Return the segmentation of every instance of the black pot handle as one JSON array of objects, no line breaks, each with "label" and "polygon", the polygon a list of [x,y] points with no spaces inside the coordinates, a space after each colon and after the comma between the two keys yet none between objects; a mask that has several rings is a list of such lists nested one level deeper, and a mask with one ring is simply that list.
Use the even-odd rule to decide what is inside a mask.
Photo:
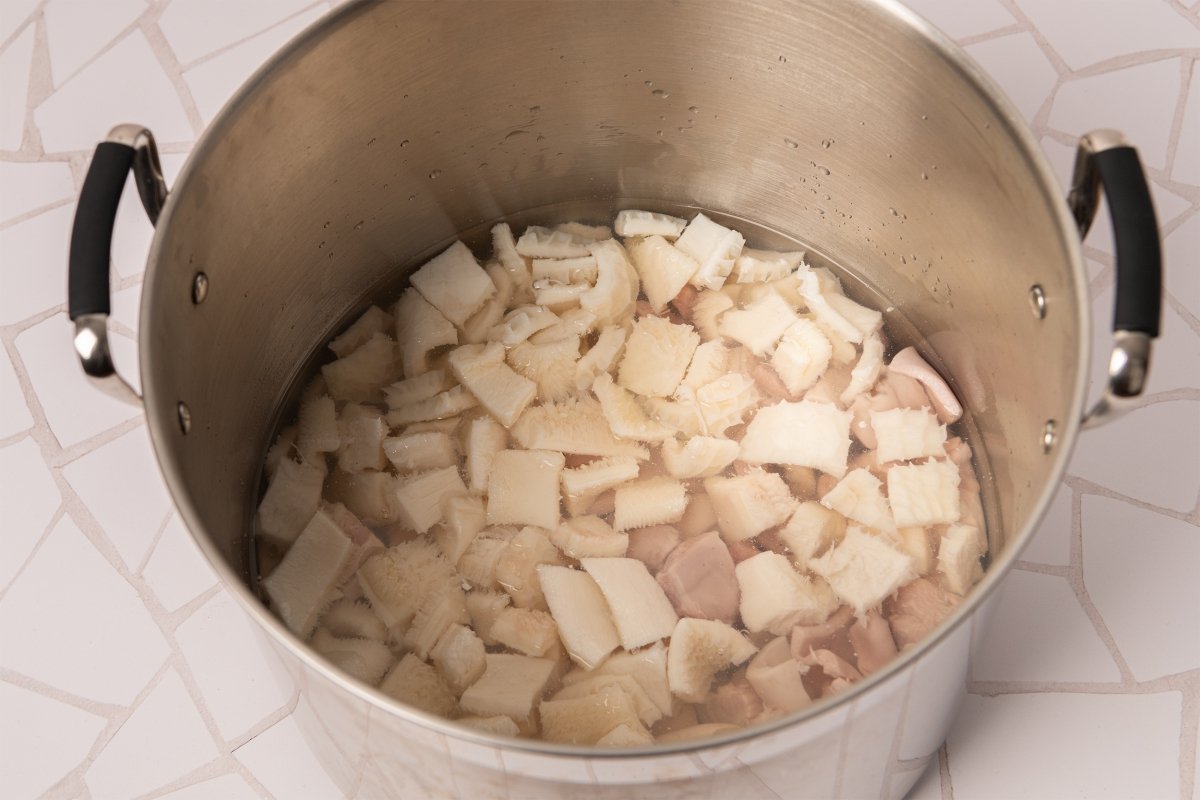
[{"label": "black pot handle", "polygon": [[107,320],[111,310],[109,285],[112,236],[116,213],[128,174],[132,167],[143,205],[152,222],[156,222],[166,200],[167,192],[153,135],[142,126],[125,124],[113,128],[106,140],[98,145],[84,181],[75,215],[70,245],[68,271],[68,313],[75,326],[74,345],[84,372],[98,388],[119,399],[137,404],[141,401],[136,391],[115,369],[108,345]]},{"label": "black pot handle", "polygon": [[1083,418],[1084,428],[1099,425],[1131,409],[1145,388],[1153,341],[1159,335],[1162,286],[1162,261],[1158,225],[1149,189],[1136,149],[1128,144],[1118,131],[1098,130],[1084,135],[1079,141],[1072,184],[1068,202],[1082,236],[1086,236],[1097,210],[1102,190],[1108,202],[1114,235],[1116,277],[1115,306],[1113,322],[1114,342],[1110,359],[1108,384],[1103,396]]}]

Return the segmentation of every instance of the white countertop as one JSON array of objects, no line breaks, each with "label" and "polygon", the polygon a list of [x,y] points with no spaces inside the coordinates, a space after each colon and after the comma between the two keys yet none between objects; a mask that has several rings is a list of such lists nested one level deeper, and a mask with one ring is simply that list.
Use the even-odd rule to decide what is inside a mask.
[{"label": "white countertop", "polygon": [[[141,412],[103,399],[86,384],[74,360],[64,308],[64,271],[74,201],[96,142],[114,122],[142,122],[158,136],[169,183],[201,131],[240,83],[276,49],[334,4],[304,0],[0,0],[0,579],[0,765],[5,797],[339,798],[339,793],[308,755],[292,714],[302,702],[293,687],[278,684],[245,619],[192,546],[158,475]],[[1200,3],[1195,0],[912,0],[911,4],[961,43],[998,81],[1029,121],[1061,179],[1067,180],[1076,135],[1097,127],[1118,127],[1138,146],[1150,177],[1165,244],[1167,297],[1147,395],[1129,418],[1081,436],[1067,477],[1038,535],[1007,584],[960,718],[934,767],[913,792],[917,798],[1200,798],[1196,751],[1200,734],[1200,410]],[[151,232],[133,192],[125,192],[114,244],[114,350],[129,375],[136,358],[137,305]],[[1113,272],[1109,225],[1102,218],[1085,244],[1095,315],[1093,374],[1101,372],[1108,354]]]}]

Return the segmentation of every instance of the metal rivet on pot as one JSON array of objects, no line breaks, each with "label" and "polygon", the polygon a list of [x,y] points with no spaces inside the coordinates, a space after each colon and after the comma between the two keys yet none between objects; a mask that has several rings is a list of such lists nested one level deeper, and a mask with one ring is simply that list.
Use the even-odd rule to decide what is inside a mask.
[{"label": "metal rivet on pot", "polygon": [[1055,420],[1051,419],[1046,422],[1043,428],[1042,435],[1042,448],[1044,453],[1049,453],[1052,449],[1057,439],[1057,424]]},{"label": "metal rivet on pot", "polygon": [[197,272],[194,277],[192,285],[192,299],[193,303],[198,305],[206,299],[209,284],[207,276],[204,272]]},{"label": "metal rivet on pot", "polygon": [[1040,319],[1044,319],[1046,315],[1046,298],[1045,293],[1040,284],[1034,284],[1030,289],[1029,296],[1031,307],[1036,318]]},{"label": "metal rivet on pot", "polygon": [[189,433],[192,422],[190,408],[182,401],[177,404],[177,415],[181,431],[185,436]]}]

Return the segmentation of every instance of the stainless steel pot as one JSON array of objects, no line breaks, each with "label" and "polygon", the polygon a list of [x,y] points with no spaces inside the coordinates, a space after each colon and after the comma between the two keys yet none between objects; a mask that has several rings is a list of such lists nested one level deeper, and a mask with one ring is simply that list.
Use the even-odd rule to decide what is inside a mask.
[{"label": "stainless steel pot", "polygon": [[[146,271],[140,339],[143,401],[162,472],[195,539],[309,699],[301,723],[342,789],[373,797],[651,797],[900,796],[912,785],[944,737],[965,685],[972,635],[984,623],[989,598],[1025,544],[1059,481],[1083,417],[1090,308],[1079,248],[1104,185],[1114,212],[1120,283],[1112,387],[1098,414],[1111,414],[1139,391],[1159,318],[1157,229],[1135,152],[1106,131],[1082,139],[1076,188],[1068,206],[1020,116],[968,58],[930,25],[890,1],[530,3],[363,2],[343,8],[305,33],[255,75],[202,137],[169,197],[158,172],[152,137],[136,126],[121,126],[98,149],[81,197],[71,252],[70,307],[84,368],[108,391],[136,399],[106,358],[108,248],[116,202],[131,163],[157,230]],[[489,737],[409,709],[331,669],[285,630],[251,590],[247,535],[267,441],[290,390],[319,346],[354,312],[457,234],[503,218],[602,216],[628,205],[668,208],[691,206],[737,215],[817,246],[900,309],[952,379],[971,412],[992,489],[990,572],[940,632],[849,692],[776,723],[714,740],[647,751],[611,752]]]}]

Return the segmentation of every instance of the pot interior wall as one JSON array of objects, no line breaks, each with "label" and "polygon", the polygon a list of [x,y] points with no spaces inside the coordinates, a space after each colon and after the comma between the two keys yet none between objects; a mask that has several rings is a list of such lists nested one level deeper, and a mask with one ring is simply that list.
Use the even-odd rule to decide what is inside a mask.
[{"label": "pot interior wall", "polygon": [[[398,286],[407,272],[461,231],[538,207],[611,209],[618,198],[694,206],[743,217],[808,242],[855,271],[917,326],[971,409],[989,458],[999,514],[994,546],[1023,530],[1061,454],[1043,455],[1040,434],[1046,419],[1072,419],[1081,315],[1071,253],[1056,206],[1014,133],[1016,122],[1002,117],[966,74],[918,32],[900,9],[864,1],[629,3],[496,2],[463,4],[390,1],[351,6],[257,79],[208,131],[172,194],[153,249],[143,320],[143,381],[159,454],[177,500],[234,571],[244,574],[244,535],[259,489],[260,461],[282,400],[318,345],[380,289]],[[1031,314],[1027,293],[1034,283],[1045,288],[1050,313],[1041,321]],[[190,299],[191,276],[200,269],[209,275],[209,298],[197,307]],[[180,400],[192,410],[192,431],[184,437],[174,421]]]}]

